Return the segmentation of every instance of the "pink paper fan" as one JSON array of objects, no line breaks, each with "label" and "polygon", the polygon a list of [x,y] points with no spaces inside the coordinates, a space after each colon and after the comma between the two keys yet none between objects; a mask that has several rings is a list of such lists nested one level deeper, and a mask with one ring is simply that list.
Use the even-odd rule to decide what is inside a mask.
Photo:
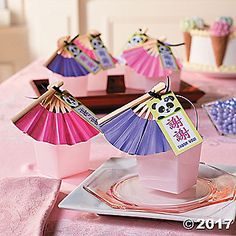
[{"label": "pink paper fan", "polygon": [[74,44],[76,45],[90,57],[95,60],[96,60],[96,56],[93,50],[89,41],[89,38],[87,37],[80,38],[82,37],[78,38],[74,40]]},{"label": "pink paper fan", "polygon": [[46,142],[57,145],[62,144],[73,145],[77,143],[84,142],[88,140],[99,133],[98,129],[97,129],[79,115],[72,109],[53,94],[48,96],[41,99],[43,95],[38,99],[42,100],[38,103],[34,102],[35,106],[31,106],[24,114],[13,120],[14,124],[22,131],[38,141]]},{"label": "pink paper fan", "polygon": [[[89,34],[87,35],[83,35],[79,37],[74,40],[75,45],[76,45],[90,57],[95,60],[98,60],[99,61],[93,48],[90,42],[91,35]],[[117,61],[109,52],[110,57],[111,57],[114,64],[118,63],[117,62]],[[100,36],[99,37],[100,39]]]},{"label": "pink paper fan", "polygon": [[[126,61],[127,65],[133,69],[138,73],[150,78],[154,78],[163,77],[170,75],[173,71],[169,68],[165,68],[161,60],[161,57],[158,50],[157,43],[156,41],[151,41],[153,42],[148,42],[136,47],[129,49],[128,49],[123,52],[123,56]],[[175,59],[178,68],[180,68],[179,61],[178,63]]]}]

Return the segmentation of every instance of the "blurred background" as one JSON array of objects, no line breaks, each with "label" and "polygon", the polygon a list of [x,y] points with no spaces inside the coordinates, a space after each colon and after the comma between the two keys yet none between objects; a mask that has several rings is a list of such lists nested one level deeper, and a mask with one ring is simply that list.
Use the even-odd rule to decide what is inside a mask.
[{"label": "blurred background", "polygon": [[[219,16],[230,16],[235,19],[236,0],[164,0],[0,0],[0,82],[5,80],[29,63],[39,58],[46,58],[56,50],[56,42],[59,37],[70,34],[71,35],[82,34],[91,29],[97,29],[102,33],[102,37],[109,50],[116,55],[120,53],[129,36],[140,28],[149,28],[148,33],[152,36],[159,37],[166,36],[169,42],[177,43],[182,41],[182,34],[180,30],[180,23],[181,19],[191,16],[198,16],[203,18],[207,23],[211,23]],[[177,56],[182,57],[184,48],[177,48]]]}]

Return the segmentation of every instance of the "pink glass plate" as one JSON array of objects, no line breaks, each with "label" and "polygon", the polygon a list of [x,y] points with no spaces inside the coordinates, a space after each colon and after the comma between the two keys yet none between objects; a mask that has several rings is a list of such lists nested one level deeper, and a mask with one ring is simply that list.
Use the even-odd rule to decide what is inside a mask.
[{"label": "pink glass plate", "polygon": [[197,202],[202,202],[206,200],[210,199],[211,195],[215,190],[215,188],[210,181],[203,179],[199,179],[196,185],[184,192],[179,194],[173,194],[148,188],[141,184],[137,175],[133,175],[125,178],[124,180],[121,180],[111,187],[111,195],[116,199],[124,203],[131,205],[141,206],[148,207],[171,207],[175,206],[177,207],[182,205],[193,204]]},{"label": "pink glass plate", "polygon": [[221,170],[211,166],[201,163],[199,167],[199,177],[196,185],[180,194],[173,194],[147,188],[140,183],[138,179],[136,168],[118,169],[106,169],[101,172],[87,184],[83,186],[85,190],[92,194],[113,208],[119,209],[160,213],[180,213],[185,212],[202,207],[223,202],[235,200],[236,177]]}]

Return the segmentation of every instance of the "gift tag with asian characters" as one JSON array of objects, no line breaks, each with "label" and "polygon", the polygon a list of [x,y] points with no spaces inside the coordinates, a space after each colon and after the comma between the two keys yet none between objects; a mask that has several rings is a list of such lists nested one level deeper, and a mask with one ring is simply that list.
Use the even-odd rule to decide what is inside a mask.
[{"label": "gift tag with asian characters", "polygon": [[157,45],[161,60],[162,64],[164,68],[173,70],[178,71],[179,69],[178,64],[177,66],[176,60],[174,56],[170,47],[166,45],[158,43]]},{"label": "gift tag with asian characters", "polygon": [[73,111],[90,124],[95,128],[98,130],[100,130],[98,123],[98,120],[94,113],[91,111],[78,100],[69,93],[69,92],[65,90],[62,92],[57,92],[56,91],[55,96],[59,99],[65,104],[69,106]]},{"label": "gift tag with asian characters", "polygon": [[76,46],[76,45],[72,43],[66,46],[67,51],[74,57],[75,61],[76,60],[86,69],[90,72],[96,74],[101,68],[98,63],[91,58]]},{"label": "gift tag with asian characters", "polygon": [[173,92],[169,92],[169,93],[162,95],[160,99],[159,98],[155,98],[148,102],[147,104],[153,116],[157,122],[167,140],[175,154],[178,155],[191,148],[201,143],[202,142],[202,138],[198,132],[190,119],[177,99]]},{"label": "gift tag with asian characters", "polygon": [[105,69],[113,68],[114,66],[114,64],[111,56],[107,50],[104,44],[99,35],[93,36],[95,35],[90,35],[90,42],[93,49],[97,57],[97,58],[100,63],[102,68]]}]

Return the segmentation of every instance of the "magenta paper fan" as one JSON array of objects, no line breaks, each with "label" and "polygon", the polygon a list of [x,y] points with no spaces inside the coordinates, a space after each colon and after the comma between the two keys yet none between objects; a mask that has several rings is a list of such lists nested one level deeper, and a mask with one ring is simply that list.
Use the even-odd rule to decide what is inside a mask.
[{"label": "magenta paper fan", "polygon": [[90,57],[94,60],[96,60],[96,56],[90,44],[89,39],[80,39],[82,38],[78,39],[78,38],[74,40],[75,45],[77,45],[82,50]]},{"label": "magenta paper fan", "polygon": [[16,126],[22,131],[30,136],[35,140],[49,143],[57,145],[62,144],[73,145],[77,143],[84,142],[88,140],[99,133],[98,129],[97,129],[89,123],[79,115],[72,109],[67,105],[53,95],[44,99],[39,103],[34,106],[30,109],[22,116],[20,118],[13,121]]},{"label": "magenta paper fan", "polygon": [[[138,73],[150,78],[154,78],[163,77],[170,75],[173,71],[169,68],[164,67],[158,49],[157,42],[155,41],[153,42],[148,42],[143,44],[143,45],[128,49],[124,51],[122,56],[126,61],[127,65],[133,69]],[[178,64],[178,62],[176,61],[177,68],[181,67]]]},{"label": "magenta paper fan", "polygon": [[[98,57],[95,51],[98,49],[95,44],[94,46],[91,41],[92,41],[93,38],[98,38],[101,43],[103,46],[103,48],[106,48],[101,39],[99,33],[96,34],[98,35],[93,36],[92,34],[84,35],[80,36],[74,40],[74,44],[76,45],[84,52],[90,57],[94,60],[98,61],[102,65],[101,58]],[[117,60],[107,51],[109,57],[111,58],[113,63],[116,64],[117,62]],[[97,42],[94,43],[98,43],[98,40]]]}]

